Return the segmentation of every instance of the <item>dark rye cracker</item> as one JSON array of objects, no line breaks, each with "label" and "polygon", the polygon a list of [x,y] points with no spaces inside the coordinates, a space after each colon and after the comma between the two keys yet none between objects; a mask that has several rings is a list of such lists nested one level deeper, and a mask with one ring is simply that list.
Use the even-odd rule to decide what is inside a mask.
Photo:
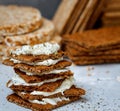
[{"label": "dark rye cracker", "polygon": [[[49,66],[41,66],[43,65],[39,66],[34,66],[34,67],[30,65],[24,64],[25,63],[12,64],[14,67],[15,68],[17,68],[24,71],[34,73],[39,75],[43,73],[47,73],[56,69],[62,69],[66,67],[71,65],[72,63],[71,62],[66,60],[63,60],[53,65]],[[11,65],[11,62],[10,60],[7,60],[3,62],[5,65]]]},{"label": "dark rye cracker", "polygon": [[74,86],[70,87],[72,88],[66,90],[62,93],[60,92],[49,96],[37,95],[32,95],[28,92],[27,92],[24,94],[23,94],[20,92],[16,92],[16,94],[20,96],[22,98],[26,100],[41,100],[43,98],[52,98],[61,97],[66,96],[64,97],[78,96],[85,95],[85,90],[81,89],[82,88],[77,88]]},{"label": "dark rye cracker", "polygon": [[91,52],[87,50],[85,51],[82,50],[85,48],[80,47],[76,49],[77,48],[71,47],[68,46],[70,45],[66,46],[66,51],[68,54],[69,56],[69,54],[73,56],[83,56],[83,55],[87,56],[91,56],[94,55],[92,56],[103,55],[120,55],[120,49],[114,49],[110,50],[98,51],[94,52],[96,51],[91,51]]},{"label": "dark rye cracker", "polygon": [[12,80],[8,81],[7,86],[8,87],[13,90],[16,91],[28,91],[28,92],[36,90],[37,91],[51,92],[52,92],[60,86],[64,80],[65,79],[59,79],[61,80],[57,80],[54,82],[45,83],[40,86],[36,85],[29,85],[31,86],[23,85],[16,85],[12,84],[11,86],[8,85],[12,83],[9,82],[12,82],[10,81]]},{"label": "dark rye cracker", "polygon": [[57,74],[51,73],[52,74],[47,73],[49,74],[44,74],[40,76],[36,75],[26,75],[26,73],[21,71],[18,69],[14,69],[15,73],[17,74],[28,83],[34,83],[41,82],[47,80],[53,79],[61,77],[63,78],[67,78],[73,75],[73,74],[70,70],[63,72],[61,72]]},{"label": "dark rye cracker", "polygon": [[68,56],[73,60],[97,60],[95,61],[100,60],[120,60],[120,55],[98,55],[96,56],[75,56],[77,57],[73,56]]},{"label": "dark rye cracker", "polygon": [[7,99],[8,101],[16,104],[23,107],[28,108],[34,111],[51,111],[51,110],[59,107],[72,102],[80,99],[80,97],[69,97],[69,101],[65,101],[65,100],[62,101],[57,103],[57,105],[53,105],[49,104],[43,105],[32,103],[29,102],[24,100],[20,97],[15,94],[10,94],[12,95],[7,96]]},{"label": "dark rye cracker", "polygon": [[101,50],[105,48],[114,47],[112,46],[120,45],[120,27],[111,27],[107,28],[103,28],[94,30],[90,30],[82,32],[78,34],[78,33],[70,35],[65,35],[63,38],[64,41],[71,41],[81,46],[82,47],[84,47],[90,50]]},{"label": "dark rye cracker", "polygon": [[42,54],[44,55],[21,55],[9,54],[8,56],[11,58],[13,58],[20,61],[25,62],[31,63],[31,62],[35,63],[33,62],[38,62],[39,60],[39,62],[43,61],[47,59],[54,59],[52,60],[58,59],[64,56],[66,54],[62,51],[58,51],[58,52],[53,54],[47,55]]},{"label": "dark rye cracker", "polygon": [[99,51],[103,51],[116,49],[120,48],[120,44],[116,45],[108,46],[110,47],[105,47],[98,49],[97,48],[93,50],[89,49],[86,48],[80,45],[79,46],[79,42],[78,44],[76,40],[76,42],[70,41],[70,39],[68,40],[64,40],[63,38],[62,45],[62,49],[65,50],[67,46],[68,47],[71,47],[77,49],[78,51],[82,51],[85,52],[83,51],[88,52],[94,52],[95,54],[96,50],[98,52]]},{"label": "dark rye cracker", "polygon": [[98,64],[102,64],[115,63],[120,63],[120,60],[112,59],[106,59],[104,60],[74,60],[73,63],[77,65],[87,65]]}]

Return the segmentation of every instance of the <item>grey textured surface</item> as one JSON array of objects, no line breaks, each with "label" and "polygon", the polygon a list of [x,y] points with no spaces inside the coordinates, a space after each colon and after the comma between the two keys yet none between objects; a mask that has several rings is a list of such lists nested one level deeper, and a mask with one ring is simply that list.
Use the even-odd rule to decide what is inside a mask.
[{"label": "grey textured surface", "polygon": [[61,0],[0,0],[0,5],[11,5],[9,4],[23,5],[32,6],[37,8],[41,10],[39,11],[41,11],[43,16],[49,19],[51,19],[53,16]]}]

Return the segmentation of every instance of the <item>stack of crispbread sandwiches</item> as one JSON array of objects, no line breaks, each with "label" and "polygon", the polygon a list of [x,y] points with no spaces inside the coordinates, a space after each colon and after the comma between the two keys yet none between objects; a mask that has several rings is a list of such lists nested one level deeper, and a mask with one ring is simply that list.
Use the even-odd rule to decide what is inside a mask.
[{"label": "stack of crispbread sandwiches", "polygon": [[71,62],[63,58],[65,54],[64,52],[60,50],[60,46],[56,43],[54,43],[46,42],[46,43],[34,45],[33,46],[27,45],[17,48],[9,49],[8,51],[8,55],[9,59],[4,60],[3,63],[10,66],[13,66],[16,74],[14,76],[9,82],[8,80],[7,87],[8,87],[13,90],[14,93],[10,95],[7,97],[8,101],[15,103],[19,105],[30,109],[34,111],[49,111],[52,109],[59,107],[76,100],[80,99],[81,96],[85,94],[85,92],[83,89],[75,87],[74,82],[73,73],[69,70],[68,66],[70,66]]},{"label": "stack of crispbread sandwiches", "polygon": [[20,6],[11,5],[7,6],[0,6],[0,55],[3,56],[4,54],[4,49],[9,46],[9,47],[14,46],[20,46],[28,44],[32,45],[37,44],[48,41],[55,40],[56,42],[60,40],[60,36],[55,33],[55,29],[54,25],[51,21],[44,18],[42,16],[40,12],[40,11],[35,8],[30,7],[26,6]]},{"label": "stack of crispbread sandwiches", "polygon": [[111,27],[107,28],[103,28],[94,30],[85,31],[80,33],[76,33],[71,35],[65,35],[63,38],[63,42],[62,40],[63,45],[63,49],[68,53],[69,57],[75,64],[80,65],[96,64],[107,63],[119,63],[120,61],[120,27]]}]

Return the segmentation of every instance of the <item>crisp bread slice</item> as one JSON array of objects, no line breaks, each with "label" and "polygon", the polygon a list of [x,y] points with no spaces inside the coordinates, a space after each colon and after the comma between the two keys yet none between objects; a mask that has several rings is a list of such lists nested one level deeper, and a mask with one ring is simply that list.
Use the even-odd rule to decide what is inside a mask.
[{"label": "crisp bread slice", "polygon": [[91,61],[94,60],[92,61],[97,60],[95,61],[100,60],[120,60],[120,55],[99,55],[101,56],[97,55],[99,56],[79,56],[73,57],[75,56],[69,56],[73,61],[82,60],[82,61],[87,60]]},{"label": "crisp bread slice", "polygon": [[113,47],[120,44],[120,36],[119,38],[120,32],[120,27],[110,27],[108,28],[104,28],[93,30],[85,31],[78,34],[78,33],[70,35],[68,35],[64,36],[64,39],[62,40],[67,41],[71,41],[81,46],[82,47],[84,47],[90,50],[94,50],[97,49],[95,50],[99,49],[98,50],[106,48]]},{"label": "crisp bread slice", "polygon": [[9,60],[9,59],[2,62],[6,65],[14,66],[14,67],[24,71],[34,73],[39,75],[43,73],[47,73],[53,70],[58,69],[62,69],[71,65],[73,63],[69,62],[71,61],[63,60],[59,62],[54,65],[48,66],[41,66],[43,65],[39,66],[34,66],[33,68],[33,66],[22,63],[18,63],[18,65],[16,62],[16,64],[12,62]]},{"label": "crisp bread slice", "polygon": [[60,77],[65,78],[72,76],[73,74],[70,70],[63,72],[61,72],[57,74],[52,73],[54,74],[48,74],[50,73],[39,76],[37,75],[29,75],[31,76],[27,75],[26,74],[26,73],[21,71],[18,69],[14,69],[14,70],[16,73],[17,74],[28,83],[34,83],[41,82],[47,80],[58,78]]},{"label": "crisp bread slice", "polygon": [[[59,6],[53,18],[53,21],[56,26],[56,28],[58,32],[58,33],[62,34],[62,33],[64,30],[65,25],[66,27],[67,21],[69,21],[70,17],[74,11],[74,9],[78,3],[80,1],[78,0],[70,0],[72,1],[63,0]],[[63,19],[61,19],[62,16]]]},{"label": "crisp bread slice", "polygon": [[17,85],[11,84],[11,79],[9,82],[8,80],[7,86],[13,90],[16,91],[28,91],[28,92],[36,90],[37,91],[51,92],[52,92],[61,85],[64,80],[65,79],[61,79],[54,82],[51,82],[45,83],[39,86],[37,85],[29,85],[31,86],[24,85],[20,84],[22,85]]},{"label": "crisp bread slice", "polygon": [[28,92],[25,92],[24,94],[21,92],[16,92],[16,94],[20,96],[22,98],[26,100],[41,100],[43,98],[52,98],[61,97],[66,96],[64,97],[78,96],[85,95],[85,90],[80,88],[75,88],[77,87],[73,86],[71,88],[66,90],[62,93],[60,92],[49,96],[37,95],[33,95]]},{"label": "crisp bread slice", "polygon": [[87,24],[86,29],[92,29],[94,26],[96,22],[101,15],[101,14],[103,11],[105,4],[105,0],[98,0],[98,3],[95,8],[93,13],[90,18]]},{"label": "crisp bread slice", "polygon": [[80,18],[79,17],[84,9],[88,1],[89,0],[82,0],[78,2],[72,14],[71,15],[69,20],[68,20],[66,25],[63,30],[64,31],[63,34],[68,34],[69,33],[70,34],[73,29],[74,28],[76,23],[78,22],[76,21]]},{"label": "crisp bread slice", "polygon": [[30,7],[26,6],[20,6],[14,5],[2,6],[1,4],[0,9],[0,17],[1,15],[0,20],[0,36],[4,36],[15,35],[23,34],[31,32],[39,28],[42,24],[42,17],[40,11],[35,8]]},{"label": "crisp bread slice", "polygon": [[33,62],[33,63],[35,62],[39,62],[43,61],[47,59],[54,59],[52,60],[58,59],[64,56],[66,54],[62,51],[58,51],[58,52],[54,54],[44,55],[45,54],[39,55],[17,55],[9,54],[7,55],[11,58],[15,58],[14,59],[27,63],[25,62],[29,63]]},{"label": "crisp bread slice", "polygon": [[68,46],[76,49],[80,51],[87,52],[94,52],[95,53],[99,51],[104,51],[108,50],[119,49],[120,47],[119,43],[118,45],[113,45],[108,47],[104,47],[97,49],[98,48],[94,49],[88,49],[80,45],[76,42],[76,43],[72,41],[67,40],[69,41],[64,40],[66,41],[63,40],[62,43],[62,48],[65,52],[66,47],[68,47]]},{"label": "crisp bread slice", "polygon": [[120,49],[106,50],[102,51],[98,51],[94,52],[95,51],[90,51],[86,50],[85,52],[85,50],[83,51],[84,48],[80,47],[76,49],[76,48],[73,47],[75,46],[71,47],[67,46],[66,51],[66,52],[70,53],[67,55],[71,54],[69,55],[76,56],[83,56],[83,55],[87,56],[88,54],[88,56],[93,55],[93,56],[100,55],[120,55]]},{"label": "crisp bread slice", "polygon": [[106,64],[110,63],[108,64],[113,63],[120,63],[120,60],[118,59],[107,59],[103,60],[75,60],[77,61],[73,60],[73,62],[74,64],[79,65],[87,65],[100,64]]},{"label": "crisp bread slice", "polygon": [[42,27],[41,27],[37,30],[33,31],[33,32],[22,35],[11,36],[7,36],[4,41],[7,46],[20,46],[29,44],[32,45],[42,43],[48,41],[50,41],[52,36],[53,36],[54,32],[55,32],[55,28],[53,23],[51,21],[44,18],[43,19],[43,23]]},{"label": "crisp bread slice", "polygon": [[69,97],[69,100],[64,100],[60,102],[57,103],[57,105],[46,104],[44,105],[39,104],[31,103],[27,101],[26,101],[20,97],[15,94],[10,94],[12,95],[7,96],[7,100],[10,102],[14,103],[23,107],[31,109],[34,111],[51,111],[51,110],[59,107],[72,102],[80,99],[80,97]]}]

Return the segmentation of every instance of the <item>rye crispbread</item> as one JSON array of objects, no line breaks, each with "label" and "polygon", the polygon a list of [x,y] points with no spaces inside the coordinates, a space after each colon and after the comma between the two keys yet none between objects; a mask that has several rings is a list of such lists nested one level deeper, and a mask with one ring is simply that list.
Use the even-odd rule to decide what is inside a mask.
[{"label": "rye crispbread", "polygon": [[120,55],[120,49],[119,48],[115,49],[108,50],[100,51],[90,51],[84,48],[80,47],[76,48],[78,49],[74,48],[74,46],[72,47],[68,45],[67,45],[66,49],[66,53],[67,51],[69,56],[70,53],[70,55],[77,56],[85,56],[83,55],[87,56],[91,56],[104,55]]},{"label": "rye crispbread", "polygon": [[32,74],[34,75],[28,75],[24,72],[23,72],[18,69],[14,69],[15,73],[17,74],[28,83],[36,83],[41,82],[45,80],[48,80],[57,78],[61,77],[64,78],[68,78],[68,77],[73,75],[73,74],[70,70],[63,72],[61,72],[56,74],[52,73],[50,75],[48,71],[48,74],[44,74],[40,76],[36,75]]},{"label": "rye crispbread", "polygon": [[21,70],[29,72],[34,73],[39,75],[43,73],[47,73],[56,69],[62,69],[71,65],[73,63],[69,62],[71,61],[63,60],[53,65],[47,66],[43,65],[35,66],[33,67],[32,65],[28,65],[23,63],[14,63],[8,59],[6,60],[5,61],[4,59],[3,64],[10,66],[14,66],[14,68],[17,68]]},{"label": "rye crispbread", "polygon": [[45,83],[39,86],[37,85],[29,85],[31,86],[25,85],[15,85],[11,83],[13,81],[9,80],[11,81],[8,81],[7,86],[8,87],[14,91],[23,91],[27,92],[34,91],[39,91],[48,92],[52,92],[60,86],[64,80],[65,79],[61,79],[54,82],[51,82]]},{"label": "rye crispbread", "polygon": [[110,27],[108,28],[104,28],[93,30],[91,30],[79,33],[78,35],[78,33],[70,35],[65,35],[63,39],[64,43],[66,41],[71,41],[81,46],[82,47],[86,48],[90,50],[102,50],[102,49],[116,46],[120,44],[120,36],[119,38],[120,32],[120,27]]},{"label": "rye crispbread", "polygon": [[24,100],[20,97],[15,94],[10,94],[12,95],[7,96],[7,99],[8,101],[16,104],[23,107],[28,108],[34,111],[51,111],[51,110],[59,107],[72,102],[80,99],[80,97],[76,97],[72,96],[74,97],[69,97],[69,101],[65,101],[65,100],[62,101],[57,103],[57,105],[53,105],[49,104],[43,105],[32,103],[29,102]]},{"label": "rye crispbread", "polygon": [[43,98],[51,98],[62,97],[64,94],[65,97],[76,96],[80,96],[85,94],[85,90],[81,89],[82,88],[77,88],[74,86],[73,86],[69,89],[68,89],[61,93],[61,92],[47,96],[39,95],[33,95],[29,93],[31,92],[27,92],[22,94],[22,92],[16,92],[16,94],[20,96],[22,98],[26,100],[41,100]]},{"label": "rye crispbread", "polygon": [[[58,59],[64,56],[66,53],[60,50],[56,53],[47,55],[43,54],[39,55],[17,55],[9,53],[11,52],[11,49],[8,49],[7,55],[10,59],[11,58],[24,62],[22,63],[30,63],[39,62],[49,59],[54,59],[52,60]],[[14,49],[13,48],[13,50],[14,50]]]}]

